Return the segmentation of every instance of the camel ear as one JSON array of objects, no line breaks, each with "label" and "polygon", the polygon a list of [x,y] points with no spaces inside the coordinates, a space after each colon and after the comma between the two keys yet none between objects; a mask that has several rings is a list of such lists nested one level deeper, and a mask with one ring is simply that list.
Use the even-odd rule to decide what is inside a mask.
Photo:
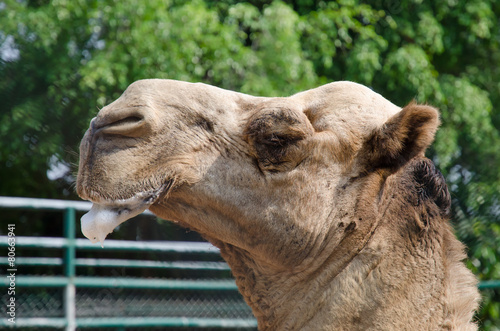
[{"label": "camel ear", "polygon": [[399,112],[372,133],[364,144],[360,153],[366,166],[370,168],[399,168],[417,155],[423,155],[428,146],[433,142],[435,133],[440,123],[438,111],[434,108],[424,105],[418,105],[414,103],[410,103]]}]

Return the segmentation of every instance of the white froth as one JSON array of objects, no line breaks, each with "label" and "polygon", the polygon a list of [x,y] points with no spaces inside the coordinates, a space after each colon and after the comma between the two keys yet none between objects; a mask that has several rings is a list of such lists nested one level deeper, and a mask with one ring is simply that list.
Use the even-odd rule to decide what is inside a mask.
[{"label": "white froth", "polygon": [[81,217],[81,229],[83,234],[93,243],[100,242],[102,246],[106,236],[114,230],[118,225],[135,216],[143,212],[149,205],[148,203],[138,203],[139,199],[129,200],[125,201],[121,201],[115,205],[101,205],[94,203],[90,211]]}]

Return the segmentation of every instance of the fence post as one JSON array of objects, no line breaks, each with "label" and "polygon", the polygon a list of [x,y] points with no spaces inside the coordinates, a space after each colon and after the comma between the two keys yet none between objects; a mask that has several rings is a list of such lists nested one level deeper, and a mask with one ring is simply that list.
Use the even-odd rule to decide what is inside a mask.
[{"label": "fence post", "polygon": [[64,305],[66,324],[66,331],[72,331],[76,330],[76,305],[75,301],[76,291],[74,282],[74,278],[76,273],[75,262],[76,257],[75,232],[75,208],[66,208],[64,212],[64,235],[67,241],[67,243],[64,252],[64,273],[67,280],[64,295]]}]

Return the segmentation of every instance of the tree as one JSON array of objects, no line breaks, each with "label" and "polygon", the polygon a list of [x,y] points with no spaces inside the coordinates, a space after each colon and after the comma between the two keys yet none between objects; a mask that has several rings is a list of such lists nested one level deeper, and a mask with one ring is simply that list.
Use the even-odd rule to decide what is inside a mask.
[{"label": "tree", "polygon": [[[343,0],[336,2],[309,0],[272,1],[200,0],[190,2],[153,0],[147,1],[40,1],[7,1],[0,3],[0,76],[0,94],[4,102],[0,103],[0,195],[75,198],[71,183],[71,172],[60,174],[58,180],[48,179],[47,171],[62,164],[76,164],[77,146],[90,120],[100,108],[115,99],[134,80],[154,77],[203,82],[247,93],[271,96],[287,95],[335,80],[352,80],[369,86],[397,104],[403,105],[414,99],[440,107],[443,123],[433,148],[428,154],[447,178],[453,199],[453,220],[459,237],[469,246],[470,268],[482,279],[500,279],[500,199],[498,191],[500,184],[500,112],[492,106],[500,101],[500,32],[499,25],[500,3],[490,0],[439,2],[416,0],[404,2],[393,0]],[[485,330],[493,330],[500,320],[499,290],[486,292],[480,319]]]}]

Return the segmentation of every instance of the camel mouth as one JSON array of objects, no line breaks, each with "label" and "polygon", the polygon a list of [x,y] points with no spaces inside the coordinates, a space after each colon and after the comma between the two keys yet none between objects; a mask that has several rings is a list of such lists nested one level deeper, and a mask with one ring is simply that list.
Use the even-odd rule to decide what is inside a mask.
[{"label": "camel mouth", "polygon": [[77,185],[77,194],[84,200],[90,201],[95,204],[120,207],[121,206],[126,206],[132,203],[137,203],[140,201],[145,204],[151,205],[158,201],[161,198],[167,195],[172,190],[175,179],[169,179],[157,188],[146,189],[132,195],[115,195],[115,194],[92,189],[82,183],[81,185]]},{"label": "camel mouth", "polygon": [[112,232],[117,226],[131,218],[140,214],[150,207],[153,204],[168,193],[173,185],[174,180],[168,180],[158,189],[139,193],[130,198],[126,199],[109,200],[99,199],[98,201],[92,200],[93,204],[90,211],[82,216],[81,221],[81,229],[83,234],[93,243],[100,242],[102,247],[107,235]]}]

